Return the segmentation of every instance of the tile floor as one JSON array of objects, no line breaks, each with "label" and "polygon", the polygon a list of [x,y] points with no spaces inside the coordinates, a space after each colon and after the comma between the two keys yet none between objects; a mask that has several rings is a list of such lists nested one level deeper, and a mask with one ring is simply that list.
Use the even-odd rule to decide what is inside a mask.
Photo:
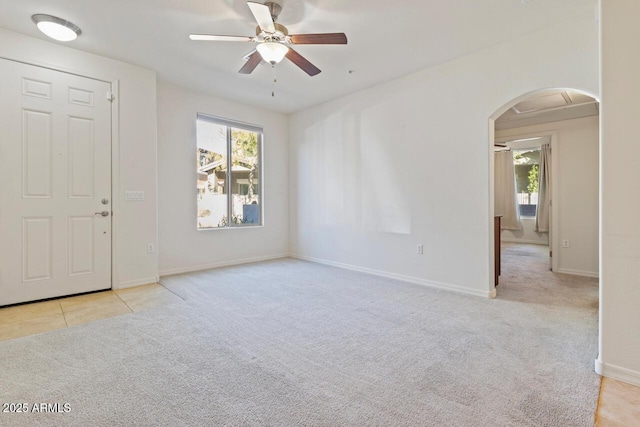
[{"label": "tile floor", "polygon": [[99,292],[22,305],[0,308],[0,341],[78,325],[98,320],[140,311],[184,300],[158,284],[150,284],[133,288]]},{"label": "tile floor", "polygon": [[[101,292],[15,306],[0,309],[0,341],[26,336],[82,324],[183,301],[184,300],[159,284],[151,284],[127,289]],[[595,427],[625,427],[640,426],[640,388],[613,379],[603,378],[595,421]]]},{"label": "tile floor", "polygon": [[640,426],[640,387],[635,386],[612,379],[603,377],[601,387],[595,424],[596,427],[627,427]]}]

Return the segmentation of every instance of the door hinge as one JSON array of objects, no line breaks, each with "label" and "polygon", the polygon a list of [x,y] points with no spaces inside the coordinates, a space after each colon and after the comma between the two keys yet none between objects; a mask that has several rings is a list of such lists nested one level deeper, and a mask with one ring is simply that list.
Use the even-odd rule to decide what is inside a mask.
[{"label": "door hinge", "polygon": [[115,95],[111,92],[107,92],[107,99],[108,101],[113,102],[115,99]]},{"label": "door hinge", "polygon": [[552,251],[550,251],[549,254],[550,257],[552,257]]}]

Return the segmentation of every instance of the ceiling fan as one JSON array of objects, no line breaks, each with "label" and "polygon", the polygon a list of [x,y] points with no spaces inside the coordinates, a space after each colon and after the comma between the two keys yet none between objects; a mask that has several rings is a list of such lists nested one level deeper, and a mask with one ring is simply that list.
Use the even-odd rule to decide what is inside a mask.
[{"label": "ceiling fan", "polygon": [[247,3],[258,24],[255,37],[249,36],[239,36],[196,34],[190,34],[190,40],[209,41],[236,41],[257,43],[256,49],[245,56],[247,62],[238,72],[242,74],[251,74],[263,60],[274,66],[286,57],[310,76],[318,75],[322,71],[293,49],[291,45],[302,44],[347,44],[347,36],[343,33],[301,34],[291,36],[286,27],[275,22],[283,7],[273,2],[260,3],[249,1]]}]

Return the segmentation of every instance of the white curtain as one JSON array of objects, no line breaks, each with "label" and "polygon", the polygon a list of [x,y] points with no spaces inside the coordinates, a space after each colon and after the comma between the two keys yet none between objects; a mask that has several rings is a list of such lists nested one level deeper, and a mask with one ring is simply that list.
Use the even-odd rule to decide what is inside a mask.
[{"label": "white curtain", "polygon": [[517,199],[513,155],[509,149],[504,151],[499,151],[495,153],[495,165],[494,183],[495,185],[494,198],[495,203],[494,210],[495,215],[502,215],[501,225],[501,229],[516,230],[522,230]]},{"label": "white curtain", "polygon": [[551,149],[549,144],[543,144],[540,151],[539,174],[538,197],[538,201],[536,210],[535,227],[535,231],[540,232],[549,232],[549,227],[551,191],[550,181],[551,161]]}]

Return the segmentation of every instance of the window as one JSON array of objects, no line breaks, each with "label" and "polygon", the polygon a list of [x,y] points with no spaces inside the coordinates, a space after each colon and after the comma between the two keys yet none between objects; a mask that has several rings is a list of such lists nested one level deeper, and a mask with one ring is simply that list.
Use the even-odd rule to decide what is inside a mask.
[{"label": "window", "polygon": [[516,185],[517,198],[521,217],[535,217],[538,200],[539,169],[540,153],[540,147],[535,147],[531,148],[523,149],[513,151]]},{"label": "window", "polygon": [[204,115],[198,113],[196,125],[197,141],[196,159],[197,167],[197,230],[262,225],[261,162],[262,128]]}]

